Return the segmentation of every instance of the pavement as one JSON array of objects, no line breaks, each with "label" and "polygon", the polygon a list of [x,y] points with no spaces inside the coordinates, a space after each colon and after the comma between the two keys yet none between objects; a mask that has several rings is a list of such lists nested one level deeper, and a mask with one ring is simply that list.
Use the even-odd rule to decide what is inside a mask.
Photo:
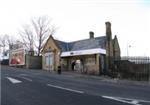
[{"label": "pavement", "polygon": [[139,86],[137,85],[142,86],[150,86],[150,81],[137,81],[124,79],[114,78],[110,78],[112,77],[102,75],[100,76],[96,76],[92,75],[82,74],[77,72],[76,74],[76,72],[68,71],[64,71],[63,74],[66,75],[70,75],[74,76],[78,78],[82,78],[89,79],[97,80],[110,83],[120,84],[121,86],[121,84],[126,85],[134,85]]},{"label": "pavement", "polygon": [[[119,84],[118,80],[114,80],[108,77],[100,77],[87,75],[83,75],[78,73],[66,72],[62,72],[61,76],[60,74],[59,76],[56,72],[51,72],[39,70],[34,70],[18,68],[3,66],[1,68],[1,105],[150,105],[150,89],[149,85],[142,85],[129,83],[125,81],[125,83],[121,82]],[[118,82],[113,82],[116,81]]]},{"label": "pavement", "polygon": [[[96,80],[105,82],[118,84],[121,85],[128,85],[143,86],[149,86],[150,88],[150,81],[138,81],[123,79],[116,78],[112,78],[108,76],[100,75],[102,76],[97,75],[96,77],[95,75],[81,74],[80,72],[68,71],[62,71],[61,75],[72,77],[77,78],[85,79],[90,80],[90,79],[92,80]],[[30,71],[34,70],[32,71],[39,73],[37,72],[41,73],[41,71],[53,74],[57,74],[57,72],[55,71],[47,71],[39,69],[29,69]],[[28,70],[24,68],[23,70]]]}]

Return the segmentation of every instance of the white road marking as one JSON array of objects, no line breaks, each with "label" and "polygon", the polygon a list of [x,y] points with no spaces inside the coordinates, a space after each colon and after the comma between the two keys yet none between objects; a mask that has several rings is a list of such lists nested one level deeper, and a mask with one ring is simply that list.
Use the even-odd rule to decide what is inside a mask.
[{"label": "white road marking", "polygon": [[29,78],[20,76],[19,77],[28,81],[32,82],[33,81]]},{"label": "white road marking", "polygon": [[105,96],[101,96],[104,98],[115,100],[121,102],[127,103],[133,105],[143,105],[138,103],[141,103],[139,102],[150,103],[150,101],[137,99],[133,99],[127,98],[119,97]]},{"label": "white road marking", "polygon": [[21,81],[10,77],[6,77],[8,80],[14,84],[23,82]]},{"label": "white road marking", "polygon": [[133,105],[140,105],[142,104],[137,104],[140,102],[133,103],[133,101],[129,101],[121,99],[116,97],[107,96],[103,96],[101,97],[105,98],[117,101],[130,104]]},{"label": "white road marking", "polygon": [[32,79],[31,79],[27,77],[24,77],[28,75],[26,74],[18,74],[20,75],[16,77],[18,77],[26,80],[32,82]]},{"label": "white road marking", "polygon": [[140,102],[150,103],[150,101],[138,99],[133,99],[129,98],[117,97],[118,98],[126,100],[132,100],[132,101],[136,100]]},{"label": "white road marking", "polygon": [[78,93],[83,94],[85,92],[81,91],[68,88],[65,88],[63,87],[50,84],[48,84],[46,85],[52,87],[65,90]]},{"label": "white road marking", "polygon": [[27,76],[27,74],[18,74],[21,76]]},{"label": "white road marking", "polygon": [[135,104],[135,105],[139,103],[139,101],[137,100],[132,100],[131,104],[132,103]]}]

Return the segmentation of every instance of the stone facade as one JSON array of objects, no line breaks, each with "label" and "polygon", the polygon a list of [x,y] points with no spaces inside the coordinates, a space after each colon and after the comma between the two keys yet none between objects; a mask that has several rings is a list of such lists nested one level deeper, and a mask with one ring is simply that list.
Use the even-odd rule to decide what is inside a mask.
[{"label": "stone facade", "polygon": [[25,63],[25,68],[32,69],[41,69],[42,67],[42,57],[41,56],[37,56],[27,55],[26,53],[25,60],[26,58]]},{"label": "stone facade", "polygon": [[[61,64],[62,70],[69,70],[75,71],[83,73],[94,74],[99,74],[100,66],[99,67],[100,61],[99,62],[100,55],[98,54],[95,54],[91,55],[86,55],[78,56],[70,57],[60,58],[62,59],[62,63]],[[76,61],[78,65],[76,66],[78,67],[75,66],[74,70],[73,70],[72,65],[73,61],[74,62]],[[79,65],[78,63],[79,60]]]},{"label": "stone facade", "polygon": [[109,73],[110,73],[113,68],[114,62],[114,58],[119,58],[120,56],[120,49],[118,41],[116,34],[113,40],[112,38],[111,25],[111,23],[109,22],[104,23],[106,24],[106,72]]},{"label": "stone facade", "polygon": [[[111,23],[110,22],[106,22],[106,36],[105,36],[94,38],[94,33],[92,32],[90,32],[90,37],[89,39],[73,42],[68,43],[66,42],[55,40],[51,35],[44,46],[43,50],[42,51],[42,66],[44,70],[57,70],[58,66],[61,66],[61,69],[64,70],[70,70],[83,73],[94,74],[102,74],[110,69],[110,65],[111,65],[113,61],[109,58],[116,57],[120,57],[120,49],[117,37],[116,38],[116,35],[114,39],[112,39],[111,27]],[[106,54],[105,52],[106,50]]]},{"label": "stone facade", "polygon": [[60,49],[55,42],[52,36],[50,36],[44,47],[42,51],[42,65],[43,69],[48,70],[57,70],[57,68],[60,64],[60,51],[61,53]]},{"label": "stone facade", "polygon": [[120,55],[121,53],[119,44],[116,34],[113,41],[113,54],[114,58],[118,59],[119,57],[120,59]]}]

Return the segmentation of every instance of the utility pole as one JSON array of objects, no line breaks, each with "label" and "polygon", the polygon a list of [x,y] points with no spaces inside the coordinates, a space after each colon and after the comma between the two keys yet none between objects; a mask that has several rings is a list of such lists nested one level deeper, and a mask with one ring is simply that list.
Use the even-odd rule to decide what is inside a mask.
[{"label": "utility pole", "polygon": [[129,57],[129,49],[131,46],[130,44],[129,46],[127,42],[127,57]]},{"label": "utility pole", "polygon": [[129,56],[128,45],[127,43],[127,58]]}]

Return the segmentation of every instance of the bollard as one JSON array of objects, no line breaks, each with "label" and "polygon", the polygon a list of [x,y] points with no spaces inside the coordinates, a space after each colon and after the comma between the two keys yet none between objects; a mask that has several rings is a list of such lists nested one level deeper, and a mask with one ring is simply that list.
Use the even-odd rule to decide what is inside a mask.
[{"label": "bollard", "polygon": [[150,86],[150,77],[149,75],[148,85]]},{"label": "bollard", "polygon": [[58,71],[57,69],[58,74],[61,74],[61,66],[58,66]]}]

